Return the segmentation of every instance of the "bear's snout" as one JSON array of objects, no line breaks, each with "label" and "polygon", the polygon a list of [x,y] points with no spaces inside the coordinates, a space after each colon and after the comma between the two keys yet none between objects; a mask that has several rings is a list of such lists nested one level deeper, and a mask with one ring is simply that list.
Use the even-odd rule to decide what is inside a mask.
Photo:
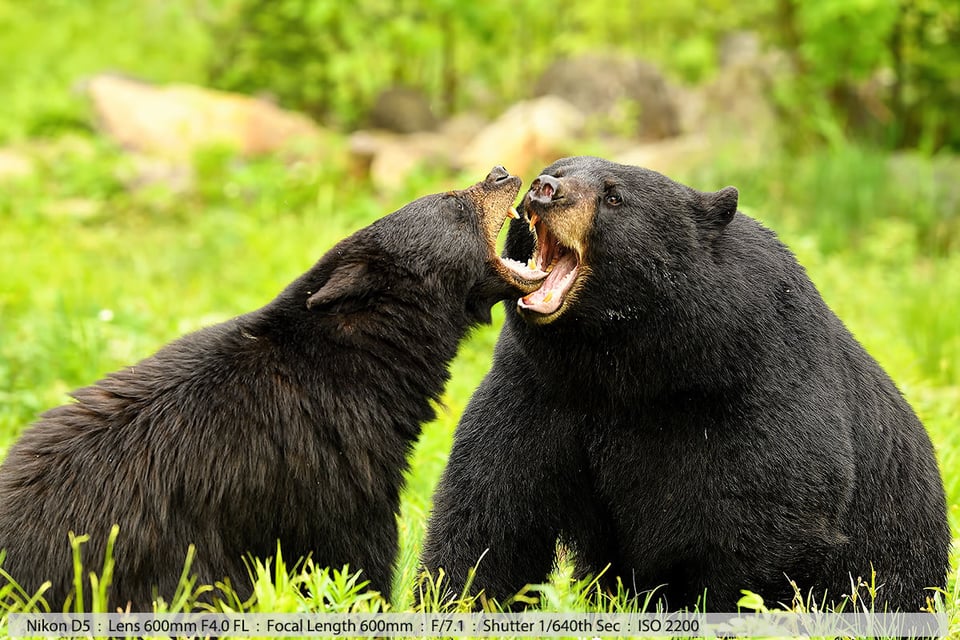
[{"label": "bear's snout", "polygon": [[529,200],[546,204],[561,197],[561,186],[559,180],[552,176],[544,174],[535,179],[531,185],[529,196]]},{"label": "bear's snout", "polygon": [[492,169],[485,179],[485,182],[490,183],[500,183],[512,177],[503,165],[498,165],[492,168]]}]

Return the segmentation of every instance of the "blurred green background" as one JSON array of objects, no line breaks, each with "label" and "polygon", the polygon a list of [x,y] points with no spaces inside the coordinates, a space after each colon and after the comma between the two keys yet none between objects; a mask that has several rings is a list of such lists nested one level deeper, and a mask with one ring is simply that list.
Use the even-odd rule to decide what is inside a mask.
[{"label": "blurred green background", "polygon": [[[960,127],[955,114],[960,91],[960,8],[951,0],[783,0],[636,2],[625,0],[591,3],[557,0],[546,4],[537,0],[462,2],[455,0],[359,0],[349,3],[320,0],[86,0],[37,0],[30,2],[0,2],[1,53],[3,61],[0,141],[90,127],[90,119],[71,91],[84,75],[114,69],[156,82],[184,81],[251,93],[266,92],[286,107],[304,111],[324,123],[348,128],[358,125],[380,89],[399,83],[421,88],[443,116],[475,106],[480,94],[487,109],[496,109],[529,95],[532,79],[560,56],[582,52],[613,51],[642,56],[679,81],[700,82],[711,77],[721,63],[718,44],[733,31],[749,30],[785,59],[776,80],[777,107],[788,122],[791,142],[806,148],[825,141],[838,143],[849,135],[889,148],[918,148],[928,152],[960,149]],[[857,93],[871,94],[870,99],[856,100]]]},{"label": "blurred green background", "polygon": [[[528,180],[555,155],[589,153],[642,162],[705,191],[732,184],[739,188],[741,209],[775,229],[800,258],[832,307],[891,374],[929,428],[943,469],[955,538],[960,530],[960,160],[960,4],[953,0],[899,0],[595,2],[512,0],[332,1],[282,0],[0,0],[0,456],[42,410],[68,400],[66,392],[147,355],[177,335],[263,305],[338,239],[417,196],[475,182],[482,166],[460,155],[517,107],[545,94],[563,93],[573,126],[532,117],[509,140],[519,143],[499,161]],[[131,86],[152,91],[172,82],[246,94],[304,116],[311,132],[267,151],[227,140],[178,148],[179,130],[162,129],[152,147],[118,135],[111,117],[143,115],[146,128],[172,114],[155,114],[114,98],[107,117],[97,78],[137,78]],[[457,416],[489,365],[501,311],[492,326],[474,332],[455,363],[440,419],[427,427],[414,458],[401,517],[403,553],[398,567],[397,592],[409,594],[433,487],[445,460]],[[411,97],[422,127],[378,132],[401,107],[380,100],[397,87]],[[213,111],[187,139],[234,118],[249,135],[253,120],[230,111]],[[957,589],[954,577],[946,600],[957,629]]]}]

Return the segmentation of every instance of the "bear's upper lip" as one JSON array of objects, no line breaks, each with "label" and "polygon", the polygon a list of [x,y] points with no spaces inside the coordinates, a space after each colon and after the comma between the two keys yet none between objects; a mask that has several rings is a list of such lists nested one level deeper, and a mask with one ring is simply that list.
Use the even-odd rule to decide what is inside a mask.
[{"label": "bear's upper lip", "polygon": [[518,300],[518,308],[524,311],[532,312],[541,316],[547,316],[558,312],[581,272],[582,252],[580,248],[569,247],[562,243],[537,214],[531,211],[529,215],[530,225],[535,234],[536,242],[533,255],[528,266],[548,273],[539,288]]}]

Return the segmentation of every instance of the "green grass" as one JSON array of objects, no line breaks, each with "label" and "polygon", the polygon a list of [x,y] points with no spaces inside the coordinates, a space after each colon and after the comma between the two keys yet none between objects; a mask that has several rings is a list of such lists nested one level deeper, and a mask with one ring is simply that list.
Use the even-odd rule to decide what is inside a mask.
[{"label": "green grass", "polygon": [[82,96],[82,81],[104,71],[132,72],[146,80],[161,82],[198,82],[204,78],[204,54],[210,43],[191,13],[192,2],[119,2],[115,0],[34,0],[27,2],[0,0],[0,74],[0,92],[4,97],[0,109],[0,143],[35,136],[90,128],[89,106]]},{"label": "green grass", "polygon": [[[119,179],[126,161],[116,150],[83,137],[41,163],[37,176],[2,185],[0,200],[0,456],[42,410],[67,401],[67,392],[148,355],[180,334],[263,305],[340,238],[419,195],[472,180],[419,176],[397,195],[379,198],[337,166],[285,165],[275,158],[243,163],[216,151],[198,158],[196,187],[178,196],[157,188],[139,192],[126,191]],[[855,149],[779,161],[748,175],[734,162],[722,162],[684,179],[705,189],[735,183],[741,190],[741,208],[778,230],[807,268],[828,302],[893,376],[926,425],[936,446],[946,482],[953,535],[960,535],[960,429],[960,255],[925,230],[928,219],[955,225],[956,210],[942,210],[934,191],[892,181],[875,157],[867,170],[850,160],[867,154]],[[434,488],[444,465],[459,414],[489,366],[502,311],[497,308],[493,326],[475,330],[452,365],[453,374],[436,421],[426,426],[414,453],[400,517],[401,548],[395,581],[395,602],[387,604],[363,594],[354,575],[280,559],[250,567],[257,580],[255,603],[228,602],[233,609],[255,611],[370,611],[409,608],[417,579],[417,561]],[[562,567],[550,584],[538,588],[547,610],[632,610],[622,597],[596,598],[589,583],[575,585]],[[164,610],[191,610],[193,594],[204,585],[188,585]],[[960,629],[955,571],[945,600],[955,629]],[[20,593],[16,610],[43,608],[31,594]],[[844,182],[870,179],[853,195],[840,189]],[[925,218],[916,221],[902,203],[911,199]],[[85,605],[86,610],[103,610],[102,598]]]}]

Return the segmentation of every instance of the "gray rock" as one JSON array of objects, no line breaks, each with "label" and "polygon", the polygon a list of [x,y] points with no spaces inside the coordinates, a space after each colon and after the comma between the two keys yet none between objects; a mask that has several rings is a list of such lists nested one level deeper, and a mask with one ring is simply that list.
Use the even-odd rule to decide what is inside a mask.
[{"label": "gray rock", "polygon": [[481,174],[485,167],[501,164],[514,174],[523,175],[566,154],[575,143],[583,128],[585,120],[583,113],[564,99],[550,95],[515,104],[494,121],[481,130],[462,151],[456,165],[472,174]]},{"label": "gray rock", "polygon": [[597,54],[588,54],[558,60],[550,65],[535,84],[534,94],[538,96],[549,95],[559,96],[578,108],[595,123],[600,132],[624,128],[624,120],[631,134],[644,139],[660,139],[677,135],[680,131],[678,114],[666,79],[654,65],[639,59]]},{"label": "gray rock", "polygon": [[434,130],[438,123],[426,95],[418,89],[398,86],[387,89],[378,95],[370,112],[369,117],[370,127],[377,129],[381,129],[398,133],[411,133]]}]

